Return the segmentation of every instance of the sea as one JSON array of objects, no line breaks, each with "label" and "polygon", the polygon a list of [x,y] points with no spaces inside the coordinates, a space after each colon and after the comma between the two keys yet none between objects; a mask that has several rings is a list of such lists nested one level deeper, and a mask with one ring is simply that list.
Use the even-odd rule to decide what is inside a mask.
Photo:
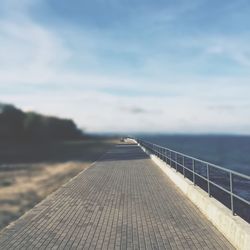
[{"label": "sea", "polygon": [[197,158],[214,164],[222,167],[230,169],[243,174],[250,175],[250,136],[228,135],[163,135],[160,134],[156,135],[137,135],[137,137],[159,145],[188,155]]}]

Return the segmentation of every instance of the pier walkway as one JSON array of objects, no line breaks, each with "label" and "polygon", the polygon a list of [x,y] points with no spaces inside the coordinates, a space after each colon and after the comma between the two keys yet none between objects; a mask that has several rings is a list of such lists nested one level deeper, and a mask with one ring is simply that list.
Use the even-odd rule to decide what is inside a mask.
[{"label": "pier walkway", "polygon": [[96,163],[88,169],[80,174],[47,198],[6,229],[0,235],[0,249],[127,249],[234,249],[224,237],[174,185],[137,145],[130,144],[118,145],[108,152]]}]

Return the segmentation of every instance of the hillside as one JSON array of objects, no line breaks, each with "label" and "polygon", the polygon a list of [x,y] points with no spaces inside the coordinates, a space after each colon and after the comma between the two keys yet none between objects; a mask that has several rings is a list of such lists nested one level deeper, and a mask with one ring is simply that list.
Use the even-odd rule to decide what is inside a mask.
[{"label": "hillside", "polygon": [[83,134],[77,127],[73,121],[69,119],[63,119],[55,117],[47,116],[33,112],[25,112],[19,109],[12,105],[0,103],[0,140],[3,141],[45,141],[64,140],[81,138]]}]

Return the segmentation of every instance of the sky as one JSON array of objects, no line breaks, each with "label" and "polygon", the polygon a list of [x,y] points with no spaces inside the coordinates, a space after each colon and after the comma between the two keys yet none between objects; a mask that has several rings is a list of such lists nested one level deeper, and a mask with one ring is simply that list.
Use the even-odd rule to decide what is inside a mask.
[{"label": "sky", "polygon": [[114,132],[131,133],[135,132],[164,133],[219,133],[250,134],[250,0],[244,0],[111,0],[1,0],[0,9],[0,102],[11,103],[27,111],[31,110],[45,114],[74,119],[78,126],[90,133]]}]

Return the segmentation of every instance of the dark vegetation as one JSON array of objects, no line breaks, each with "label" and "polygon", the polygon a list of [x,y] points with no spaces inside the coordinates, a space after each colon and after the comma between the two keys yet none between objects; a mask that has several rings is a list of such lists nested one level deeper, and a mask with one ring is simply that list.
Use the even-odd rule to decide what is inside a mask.
[{"label": "dark vegetation", "polygon": [[45,116],[34,112],[25,112],[11,105],[5,105],[0,103],[0,230],[16,219],[30,209],[44,198],[80,172],[89,167],[92,162],[96,160],[111,147],[117,142],[109,136],[86,135],[81,132],[72,120],[58,118]]},{"label": "dark vegetation", "polygon": [[63,119],[55,117],[46,116],[33,112],[25,112],[11,105],[1,104],[0,102],[0,140],[7,142],[17,142],[22,141],[33,142],[69,140],[74,139],[79,139],[83,136],[82,131],[80,131],[72,120],[68,119]]}]

